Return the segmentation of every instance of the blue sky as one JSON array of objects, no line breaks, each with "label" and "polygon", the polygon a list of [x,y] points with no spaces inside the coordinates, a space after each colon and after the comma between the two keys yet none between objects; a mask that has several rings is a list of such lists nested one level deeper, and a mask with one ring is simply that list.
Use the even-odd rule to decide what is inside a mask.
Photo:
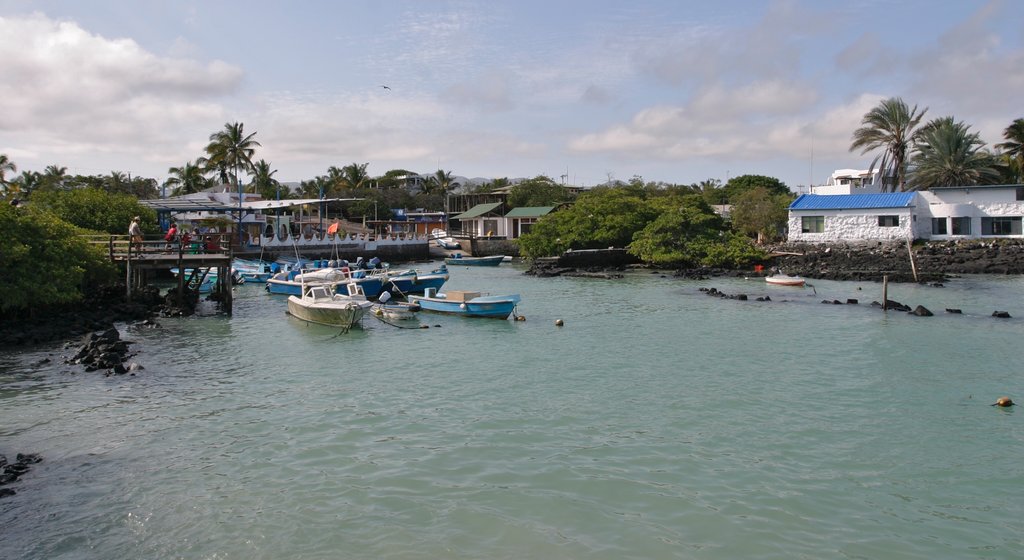
[{"label": "blue sky", "polygon": [[585,186],[638,175],[649,181],[689,183],[755,173],[777,177],[791,187],[822,182],[836,168],[866,168],[874,155],[848,152],[851,135],[865,113],[885,97],[898,96],[929,111],[925,119],[950,115],[969,124],[988,144],[1000,143],[1003,129],[1024,113],[1024,12],[1015,1],[655,1],[350,1],[346,2],[36,1],[0,0],[0,149],[23,171],[59,164],[76,174],[104,174],[115,170],[165,180],[168,168],[196,160],[212,133],[237,120],[263,144],[255,158],[268,160],[282,181],[302,181],[355,161],[376,176],[396,167],[427,174],[440,168],[467,177],[530,177],[542,174]]}]

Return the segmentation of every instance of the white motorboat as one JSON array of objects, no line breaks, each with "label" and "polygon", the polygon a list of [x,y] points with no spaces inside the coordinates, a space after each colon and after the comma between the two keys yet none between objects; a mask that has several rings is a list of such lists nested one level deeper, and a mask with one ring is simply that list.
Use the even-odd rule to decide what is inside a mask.
[{"label": "white motorboat", "polygon": [[364,297],[338,294],[334,292],[333,286],[327,285],[305,285],[301,296],[290,295],[288,299],[288,312],[297,318],[309,322],[323,325],[348,329],[358,324],[367,311],[373,304]]}]

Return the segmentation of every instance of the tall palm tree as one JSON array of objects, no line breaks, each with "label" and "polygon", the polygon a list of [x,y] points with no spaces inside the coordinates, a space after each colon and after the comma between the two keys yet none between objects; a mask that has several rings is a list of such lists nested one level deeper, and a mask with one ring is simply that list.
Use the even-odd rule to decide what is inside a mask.
[{"label": "tall palm tree", "polygon": [[7,192],[9,183],[5,176],[7,172],[16,173],[17,169],[16,165],[10,160],[6,154],[0,154],[0,187],[3,187],[5,196]]},{"label": "tall palm tree", "polygon": [[438,193],[443,196],[447,195],[452,183],[452,172],[439,169],[431,176],[427,179],[426,186],[426,190],[428,194],[433,193]]},{"label": "tall palm tree", "polygon": [[20,195],[30,197],[32,193],[39,188],[41,181],[41,173],[32,171],[24,171],[7,185],[9,190],[13,195]]},{"label": "tall palm tree", "polygon": [[67,177],[67,167],[56,165],[49,165],[44,170],[41,177],[42,182],[46,188],[55,189],[64,189],[64,182]]},{"label": "tall palm tree", "polygon": [[340,190],[345,189],[351,190],[365,188],[371,179],[367,171],[368,163],[352,163],[341,168],[340,170],[333,166],[328,169],[328,176],[332,186]]},{"label": "tall palm tree", "polygon": [[950,116],[933,120],[923,127],[917,135],[911,162],[912,171],[909,176],[908,186],[910,190],[924,190],[941,186],[964,186],[999,183],[1001,176],[997,158],[987,150],[983,149],[985,144],[977,133],[970,132],[970,127],[962,122],[955,122]]},{"label": "tall palm tree", "polygon": [[1024,181],[1024,152],[1024,118],[1017,118],[1003,131],[1003,136],[1007,141],[996,145],[995,147],[1001,150],[1015,163],[1016,171],[1016,181]]},{"label": "tall palm tree", "polygon": [[203,168],[189,161],[179,167],[172,167],[168,169],[169,178],[164,182],[164,187],[173,187],[172,196],[180,196],[186,194],[190,194],[199,192],[209,187],[211,182],[204,174]]},{"label": "tall palm tree", "polygon": [[233,170],[236,187],[239,199],[238,233],[240,241],[244,238],[241,225],[243,196],[239,174],[241,169],[250,173],[253,165],[252,158],[256,148],[262,145],[254,140],[255,132],[248,135],[244,133],[244,123],[234,122],[236,123],[225,123],[224,129],[210,135],[210,143],[206,148],[209,164],[220,169],[227,168]]},{"label": "tall palm tree", "polygon": [[252,186],[252,191],[260,194],[262,198],[267,199],[280,198],[280,182],[272,176],[278,171],[276,170],[271,170],[269,163],[262,159],[254,163],[252,171],[253,175]]},{"label": "tall palm tree", "polygon": [[898,189],[903,190],[906,179],[906,164],[914,135],[914,131],[928,109],[918,110],[916,104],[912,109],[900,98],[888,98],[864,115],[861,128],[854,130],[850,151],[861,150],[862,155],[880,148],[885,151],[873,160],[870,167],[874,171],[877,163],[882,175],[883,188],[894,191]]}]

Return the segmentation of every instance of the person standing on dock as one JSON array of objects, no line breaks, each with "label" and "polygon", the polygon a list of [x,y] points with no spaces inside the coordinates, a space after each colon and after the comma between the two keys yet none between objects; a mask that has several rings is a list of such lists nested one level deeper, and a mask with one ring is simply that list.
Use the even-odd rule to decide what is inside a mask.
[{"label": "person standing on dock", "polygon": [[133,219],[129,227],[128,233],[130,237],[130,241],[138,253],[142,253],[142,242],[143,240],[141,227],[140,223],[141,219],[138,215]]},{"label": "person standing on dock", "polygon": [[165,239],[166,243],[165,249],[173,249],[174,244],[177,240],[178,231],[176,222],[172,222],[169,229],[165,235]]}]

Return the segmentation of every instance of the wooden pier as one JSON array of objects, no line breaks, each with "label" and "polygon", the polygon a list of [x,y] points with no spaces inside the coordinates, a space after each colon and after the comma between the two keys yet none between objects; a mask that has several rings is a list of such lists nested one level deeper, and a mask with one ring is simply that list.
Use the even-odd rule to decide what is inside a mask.
[{"label": "wooden pier", "polygon": [[[212,234],[216,241],[211,248],[199,241],[183,245],[179,243],[168,244],[164,239],[145,238],[140,247],[132,243],[127,235],[93,236],[89,238],[90,243],[105,246],[112,262],[125,264],[127,297],[130,302],[133,293],[147,286],[157,271],[169,271],[178,268],[177,289],[179,301],[183,301],[187,291],[197,293],[210,269],[216,269],[217,279],[213,293],[219,296],[223,310],[230,314],[232,309],[232,285],[231,264],[233,256],[228,234]],[[192,270],[187,276],[185,270]]]}]

